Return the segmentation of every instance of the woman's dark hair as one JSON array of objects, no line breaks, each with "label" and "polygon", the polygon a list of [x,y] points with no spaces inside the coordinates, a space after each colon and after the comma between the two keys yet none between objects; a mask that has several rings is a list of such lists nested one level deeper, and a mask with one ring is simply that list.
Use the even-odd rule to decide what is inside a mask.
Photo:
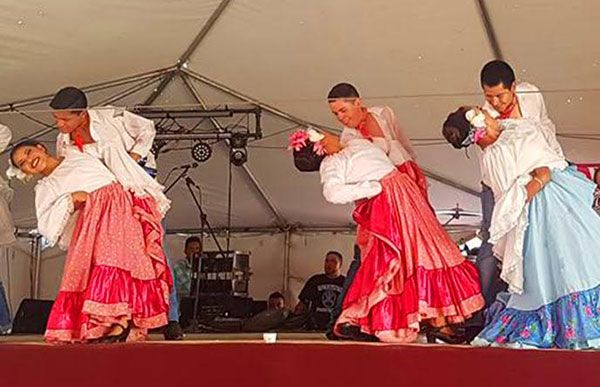
[{"label": "woman's dark hair", "polygon": [[294,160],[294,164],[297,169],[302,172],[312,172],[320,170],[320,165],[325,156],[326,155],[318,155],[313,151],[314,143],[307,141],[307,144],[298,151],[294,150],[293,155]]},{"label": "woman's dark hair", "polygon": [[454,148],[458,149],[462,148],[465,140],[469,134],[471,126],[464,114],[468,111],[468,107],[461,107],[454,112],[449,114],[442,127],[442,133],[444,137]]},{"label": "woman's dark hair", "polygon": [[27,139],[20,142],[13,146],[10,153],[10,160],[13,165],[16,166],[16,164],[13,158],[17,150],[22,147],[27,146],[32,146],[34,147],[40,145],[45,149],[47,150],[47,147],[39,141],[31,139]]},{"label": "woman's dark hair", "polygon": [[329,92],[327,98],[329,100],[346,99],[350,99],[361,98],[356,88],[352,84],[348,83],[337,83]]}]

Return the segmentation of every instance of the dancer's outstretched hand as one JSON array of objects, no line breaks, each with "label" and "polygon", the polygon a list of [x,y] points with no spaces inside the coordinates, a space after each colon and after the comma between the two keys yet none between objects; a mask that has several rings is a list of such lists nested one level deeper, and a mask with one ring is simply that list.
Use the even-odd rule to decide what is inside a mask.
[{"label": "dancer's outstretched hand", "polygon": [[78,210],[84,206],[89,196],[88,192],[78,191],[71,194],[75,210]]}]

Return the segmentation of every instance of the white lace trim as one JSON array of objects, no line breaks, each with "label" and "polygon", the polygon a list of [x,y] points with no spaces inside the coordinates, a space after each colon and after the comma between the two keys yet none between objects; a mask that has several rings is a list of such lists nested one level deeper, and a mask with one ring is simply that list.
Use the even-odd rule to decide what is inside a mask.
[{"label": "white lace trim", "polygon": [[511,292],[519,294],[523,293],[523,249],[525,234],[528,224],[528,212],[527,193],[525,187],[531,179],[529,175],[518,177],[514,187],[512,188],[514,195],[511,195],[511,201],[510,206],[496,206],[495,212],[494,221],[490,228],[490,235],[489,242],[494,245],[503,244],[504,250],[499,255],[503,263],[500,277],[507,283]]}]

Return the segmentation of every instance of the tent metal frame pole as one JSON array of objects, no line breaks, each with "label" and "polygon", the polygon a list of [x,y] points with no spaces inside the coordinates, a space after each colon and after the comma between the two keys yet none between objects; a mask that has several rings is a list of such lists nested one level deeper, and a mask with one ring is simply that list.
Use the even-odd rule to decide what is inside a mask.
[{"label": "tent metal frame pole", "polygon": [[[352,233],[356,231],[356,225],[338,226],[303,226],[298,225],[292,226],[285,229],[275,226],[253,227],[232,227],[228,230],[233,234],[275,234],[282,233],[288,230],[293,234],[310,233],[343,233],[347,232]],[[169,228],[165,233],[171,235],[176,234],[199,234],[202,230],[199,228]],[[35,239],[40,234],[32,234],[33,227],[18,227],[16,233],[17,237]],[[445,228],[454,231],[472,229],[480,227],[475,224],[458,224],[456,225],[450,225]],[[215,233],[223,235],[227,231],[225,227],[212,228]]]},{"label": "tent metal frame pole", "polygon": [[[254,234],[258,233],[263,234],[276,234],[284,232],[288,230],[292,233],[312,232],[319,233],[317,232],[332,233],[355,232],[356,227],[352,225],[346,226],[310,226],[304,227],[296,226],[283,229],[276,226],[254,227],[232,227],[230,230],[231,234]],[[197,234],[202,231],[198,228],[171,228],[166,231],[167,234]],[[223,235],[227,231],[225,227],[213,228],[215,233]]]},{"label": "tent metal frame pole", "polygon": [[[133,75],[109,81],[89,85],[81,88],[84,92],[94,92],[124,85],[150,78],[161,76],[167,73],[175,71],[177,67],[175,66],[170,66],[168,67],[159,69]],[[0,104],[0,112],[7,112],[12,111],[17,108],[21,108],[49,101],[54,97],[54,94],[44,95],[44,96],[20,100],[2,104]]]},{"label": "tent metal frame pole", "polygon": [[442,176],[429,170],[423,169],[423,173],[428,177],[438,182],[451,187],[480,198],[480,192],[464,185]]},{"label": "tent metal frame pole", "polygon": [[160,80],[163,76],[157,76],[146,79],[141,82],[134,85],[113,95],[108,97],[96,104],[96,106],[102,106],[109,105],[113,103],[121,100],[147,87]]},{"label": "tent metal frame pole", "polygon": [[149,97],[145,100],[144,105],[151,105],[160,95],[180,71],[215,24],[231,1],[232,0],[222,0],[194,39],[184,52],[178,59],[176,63],[176,71],[165,75],[162,81]]},{"label": "tent metal frame pole", "polygon": [[196,80],[241,100],[255,105],[272,114],[302,126],[309,126],[311,123],[281,110],[271,105],[262,102],[233,89],[230,88],[220,83],[195,72],[188,69],[182,69],[183,73]]},{"label": "tent metal frame pole", "polygon": [[56,130],[57,129],[53,126],[49,126],[31,135],[24,138],[21,138],[17,140],[13,140],[9,146],[0,154],[4,154],[10,152],[10,150],[12,150],[13,145],[21,141],[23,141],[25,138],[30,139],[35,140],[48,134]]},{"label": "tent metal frame pole", "polygon": [[289,288],[290,270],[291,243],[292,230],[289,228],[285,230],[284,239],[284,248],[283,273],[283,278],[282,289],[284,296],[288,299]]},{"label": "tent metal frame pole", "polygon": [[[279,227],[284,227],[289,224],[277,208],[269,196],[247,164],[243,164],[241,167],[243,172],[248,178],[259,195],[275,217]],[[201,96],[194,86],[184,74],[180,74],[180,77],[186,87],[193,97],[202,108],[207,109],[208,105]],[[209,120],[214,127],[220,132],[225,132],[225,131],[218,121],[214,118],[209,118]]]},{"label": "tent metal frame pole", "polygon": [[231,2],[231,0],[222,0],[199,32],[192,42],[178,60],[178,64],[181,66],[193,55],[197,48],[204,39],[212,29],[223,13],[227,7]]},{"label": "tent metal frame pole", "polygon": [[503,60],[504,57],[501,50],[497,36],[495,32],[485,0],[475,0],[476,5],[478,9],[480,16],[482,22],[487,35],[488,41],[493,54],[496,59]]},{"label": "tent metal frame pole", "polygon": [[160,83],[153,91],[149,97],[144,101],[143,105],[145,106],[152,105],[155,101],[157,99],[170,83],[174,77],[180,70],[178,68],[173,71],[169,73],[163,75],[162,79]]},{"label": "tent metal frame pole", "polygon": [[[244,94],[230,88],[222,84],[197,73],[188,69],[183,69],[182,72],[192,78],[200,82],[246,102],[256,105],[268,112],[282,118],[302,126],[307,126],[311,125],[310,123],[274,107],[270,105],[261,102]],[[449,186],[469,194],[479,197],[479,192],[461,184],[444,177],[438,175],[430,171],[424,171],[425,174],[432,179]]]}]

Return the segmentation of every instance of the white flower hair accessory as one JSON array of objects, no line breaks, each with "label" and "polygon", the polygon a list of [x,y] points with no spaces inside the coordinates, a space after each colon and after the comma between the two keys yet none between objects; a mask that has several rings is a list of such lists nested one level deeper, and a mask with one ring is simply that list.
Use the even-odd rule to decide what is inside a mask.
[{"label": "white flower hair accessory", "polygon": [[311,142],[315,143],[320,141],[324,139],[326,137],[321,133],[317,132],[314,128],[310,127],[307,130],[308,137]]},{"label": "white flower hair accessory", "polygon": [[465,113],[465,117],[473,127],[478,128],[484,128],[486,127],[485,120],[485,116],[483,112],[477,109],[470,109]]},{"label": "white flower hair accessory", "polygon": [[465,118],[469,123],[471,127],[469,133],[461,145],[464,147],[468,147],[472,144],[477,143],[486,135],[486,131],[485,116],[483,112],[477,109],[469,109],[465,114]]},{"label": "white flower hair accessory", "polygon": [[9,161],[9,167],[6,172],[6,177],[7,175],[8,179],[16,178],[21,181],[25,182],[30,180],[32,176],[27,174],[18,168],[13,165],[11,161]]}]

